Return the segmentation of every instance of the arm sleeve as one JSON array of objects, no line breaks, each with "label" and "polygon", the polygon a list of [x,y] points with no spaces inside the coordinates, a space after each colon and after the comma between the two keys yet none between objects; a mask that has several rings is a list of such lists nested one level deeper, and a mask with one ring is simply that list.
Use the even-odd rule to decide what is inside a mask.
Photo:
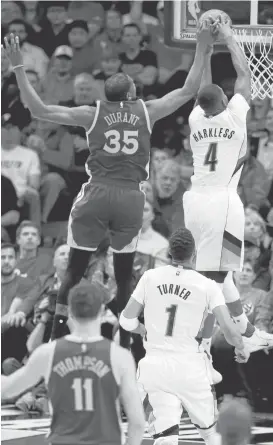
[{"label": "arm sleeve", "polygon": [[38,155],[34,152],[32,152],[31,155],[31,161],[29,167],[29,175],[39,175],[41,174],[41,170],[40,161]]},{"label": "arm sleeve", "polygon": [[133,298],[139,303],[144,306],[146,297],[146,277],[147,273],[145,272],[139,281],[132,295]]},{"label": "arm sleeve", "polygon": [[211,280],[208,281],[207,291],[209,307],[209,311],[212,312],[216,307],[220,306],[225,305],[225,301],[223,293],[220,288],[216,283],[215,281]]},{"label": "arm sleeve", "polygon": [[246,100],[240,93],[236,93],[232,98],[228,104],[228,108],[232,114],[233,115],[241,121],[245,122],[247,114],[250,108],[249,105]]}]

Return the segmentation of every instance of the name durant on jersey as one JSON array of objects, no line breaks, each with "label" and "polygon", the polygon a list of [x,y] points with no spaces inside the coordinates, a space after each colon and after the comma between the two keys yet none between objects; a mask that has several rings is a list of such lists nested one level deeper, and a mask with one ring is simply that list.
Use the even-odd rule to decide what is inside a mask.
[{"label": "name durant on jersey", "polygon": [[140,118],[137,116],[131,113],[123,112],[114,112],[116,113],[112,113],[104,117],[104,118],[107,123],[108,127],[116,123],[120,123],[124,122],[132,124],[134,127]]},{"label": "name durant on jersey", "polygon": [[235,132],[227,128],[210,128],[206,129],[202,129],[192,134],[193,137],[196,142],[198,142],[203,139],[210,138],[214,138],[212,137],[218,138],[220,137],[230,139],[234,136]]},{"label": "name durant on jersey", "polygon": [[159,289],[161,295],[168,294],[175,295],[185,300],[190,296],[191,292],[184,288],[180,288],[182,287],[180,285],[168,284],[163,284],[156,287]]}]

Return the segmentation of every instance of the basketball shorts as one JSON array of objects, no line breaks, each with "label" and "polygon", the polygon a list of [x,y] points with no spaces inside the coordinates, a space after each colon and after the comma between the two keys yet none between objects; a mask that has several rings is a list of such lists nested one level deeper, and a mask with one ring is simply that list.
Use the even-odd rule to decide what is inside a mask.
[{"label": "basketball shorts", "polygon": [[181,416],[184,407],[187,411],[192,423],[198,428],[203,429],[209,428],[215,424],[217,413],[217,405],[213,389],[210,373],[205,360],[204,355],[202,352],[191,354],[163,354],[152,356],[147,355],[139,362],[137,374],[138,386],[143,403],[149,427],[149,432],[151,436],[158,434],[180,423]]},{"label": "basketball shorts", "polygon": [[95,251],[103,239],[108,235],[110,238],[112,250],[119,252],[134,252],[136,249],[138,238],[142,225],[145,196],[139,189],[135,189],[117,186],[113,184],[107,184],[90,180],[88,183],[84,184],[72,207],[68,224],[68,237],[67,242],[69,246],[83,250]]},{"label": "basketball shorts", "polygon": [[241,270],[243,259],[244,217],[244,210],[243,205],[236,191],[224,189],[218,190],[214,188],[203,188],[205,189],[191,190],[185,193],[183,197],[183,202],[186,227],[191,231],[195,240],[196,248],[196,270],[201,271],[234,271]]}]

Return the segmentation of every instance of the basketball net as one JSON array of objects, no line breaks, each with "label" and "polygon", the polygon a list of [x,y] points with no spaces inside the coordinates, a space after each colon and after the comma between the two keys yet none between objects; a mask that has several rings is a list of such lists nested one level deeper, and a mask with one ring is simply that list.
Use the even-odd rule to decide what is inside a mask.
[{"label": "basketball net", "polygon": [[268,97],[272,99],[273,97],[273,58],[270,59],[270,54],[273,50],[273,32],[271,31],[262,32],[261,30],[253,29],[250,30],[250,35],[245,29],[235,29],[232,29],[236,36],[236,40],[244,52],[251,72],[251,93],[252,99],[258,97],[261,99]]}]

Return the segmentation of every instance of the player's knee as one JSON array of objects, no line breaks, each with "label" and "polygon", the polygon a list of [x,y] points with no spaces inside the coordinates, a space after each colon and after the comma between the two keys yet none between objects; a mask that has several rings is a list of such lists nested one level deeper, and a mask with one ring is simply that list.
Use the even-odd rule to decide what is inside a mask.
[{"label": "player's knee", "polygon": [[178,445],[179,428],[178,424],[167,429],[160,433],[153,436],[155,440],[154,445]]}]

